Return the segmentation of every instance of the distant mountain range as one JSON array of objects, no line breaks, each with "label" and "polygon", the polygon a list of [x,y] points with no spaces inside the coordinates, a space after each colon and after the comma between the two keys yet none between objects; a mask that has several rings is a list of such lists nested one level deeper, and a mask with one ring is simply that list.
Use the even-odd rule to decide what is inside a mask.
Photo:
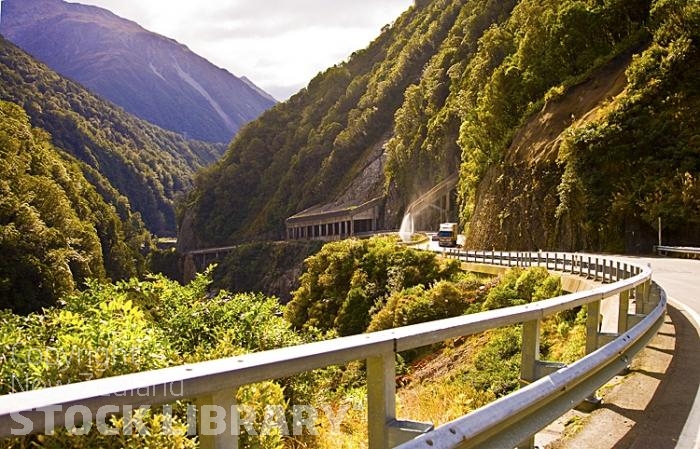
[{"label": "distant mountain range", "polygon": [[254,119],[276,102],[273,98],[246,78],[239,78],[207,61],[176,41],[148,31],[136,23],[119,17],[105,9],[57,0],[4,0],[2,6],[0,32],[8,39],[61,74],[76,81],[135,115],[164,128],[198,140],[228,143],[241,126]]},{"label": "distant mountain range", "polygon": [[[139,213],[150,231],[162,236],[175,234],[174,198],[191,188],[193,172],[219,159],[225,145],[184,139],[181,135],[165,130],[132,115],[87,91],[84,87],[57,74],[5,39],[0,38],[0,100],[12,102],[20,106],[30,117],[32,126],[41,128],[50,134],[54,145],[84,163],[83,169],[87,178],[109,202],[117,205],[125,218],[129,208]],[[119,205],[119,193],[128,200]]]}]

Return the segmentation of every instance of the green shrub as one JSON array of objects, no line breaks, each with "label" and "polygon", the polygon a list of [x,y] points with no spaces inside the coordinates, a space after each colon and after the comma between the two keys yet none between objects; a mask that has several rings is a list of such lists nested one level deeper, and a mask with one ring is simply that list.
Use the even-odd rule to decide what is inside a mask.
[{"label": "green shrub", "polygon": [[510,269],[502,276],[494,287],[490,289],[482,306],[482,310],[489,310],[517,305],[525,304],[534,301],[550,298],[561,294],[561,281],[559,277],[554,275],[550,275],[547,270],[541,267],[532,267],[527,269],[517,268]]},{"label": "green shrub", "polygon": [[459,284],[442,280],[427,290],[421,285],[393,293],[382,308],[373,317],[367,331],[375,331],[452,317],[464,314],[473,298],[468,292],[459,288]]},{"label": "green shrub", "polygon": [[[197,362],[301,343],[302,339],[280,315],[280,307],[275,299],[251,294],[232,295],[224,291],[216,295],[210,295],[211,275],[207,272],[185,286],[159,275],[145,281],[133,280],[105,285],[91,280],[83,292],[65,298],[61,307],[46,309],[43,314],[15,315],[8,311],[0,311],[0,346],[4,349],[0,367],[0,393],[5,394],[54,386],[189,363]],[[86,436],[75,436],[59,428],[55,435],[36,435],[0,442],[0,447],[91,448],[144,447],[187,448],[196,447],[196,441],[183,435],[166,436],[160,430],[165,415],[152,411],[143,417],[144,425],[153,431],[151,436],[104,436],[93,430]],[[240,400],[260,411],[270,404],[285,405],[287,388],[292,395],[305,390],[295,383],[308,381],[304,377],[245,387],[239,390]],[[244,447],[271,449],[280,447],[280,435],[272,435],[268,438],[244,440]],[[184,404],[179,403],[174,406],[174,431],[185,430]],[[116,417],[111,424],[118,429],[124,425],[123,419]]]},{"label": "green shrub", "polygon": [[488,339],[484,347],[478,351],[473,360],[474,367],[466,373],[467,379],[477,390],[491,392],[497,397],[503,396],[519,388],[521,348],[521,326],[515,326],[487,332]]},{"label": "green shrub", "polygon": [[306,259],[306,272],[302,275],[300,288],[294,292],[292,301],[286,306],[285,317],[298,329],[337,330],[340,335],[363,333],[370,324],[372,312],[380,309],[393,293],[419,285],[430,285],[438,281],[451,279],[459,273],[459,262],[452,260],[441,260],[435,254],[398,245],[394,237],[381,237],[368,240],[348,240],[326,244],[318,254]]}]

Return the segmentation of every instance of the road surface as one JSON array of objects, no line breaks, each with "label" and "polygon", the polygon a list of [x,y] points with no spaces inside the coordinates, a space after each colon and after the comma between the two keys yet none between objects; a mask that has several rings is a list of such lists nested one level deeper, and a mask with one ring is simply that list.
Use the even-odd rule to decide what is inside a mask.
[{"label": "road surface", "polygon": [[676,356],[679,360],[675,365],[675,369],[668,373],[673,379],[673,383],[685,383],[685,393],[677,398],[677,409],[691,408],[687,419],[678,438],[675,449],[700,449],[700,370],[698,366],[700,362],[700,323],[700,260],[693,260],[661,257],[655,258],[638,258],[628,257],[628,259],[648,264],[652,267],[654,280],[665,290],[671,306],[678,311],[669,312],[677,323],[677,327],[683,327],[681,322],[686,322],[685,331],[682,329],[677,341]]}]

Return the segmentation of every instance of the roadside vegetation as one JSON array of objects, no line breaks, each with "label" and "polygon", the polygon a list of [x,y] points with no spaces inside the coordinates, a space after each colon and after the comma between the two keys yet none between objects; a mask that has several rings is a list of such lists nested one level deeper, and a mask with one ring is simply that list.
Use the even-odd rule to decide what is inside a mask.
[{"label": "roadside vegetation", "polygon": [[[511,270],[498,278],[483,278],[461,271],[457,262],[399,245],[393,237],[330,243],[308,259],[300,286],[287,306],[280,305],[277,298],[256,294],[231,294],[224,290],[212,291],[210,271],[184,286],[159,274],[142,281],[134,279],[115,283],[88,282],[84,292],[64,296],[59,305],[23,317],[7,311],[0,313],[0,344],[4,349],[0,372],[0,393],[5,394],[226,357],[368,331],[384,329],[540,300],[560,293],[560,280],[540,268]],[[518,388],[520,329],[516,326],[458,339],[399,355],[400,415],[441,424]],[[344,414],[340,427],[320,417],[316,435],[285,436],[273,433],[263,438],[244,436],[243,447],[260,448],[304,447],[363,447],[366,417],[364,364],[356,362],[242,388],[237,393],[238,402],[261,410],[255,425],[259,430],[263,427],[265,406],[303,404]],[[185,436],[187,401],[173,404],[173,431],[184,433],[168,437],[159,431],[166,417],[156,407],[138,419],[142,426],[153,431],[147,436],[104,436],[93,427],[87,436],[75,436],[61,428],[52,436],[38,435],[0,442],[0,447],[86,448],[139,447],[197,448],[197,439]],[[554,317],[545,324],[543,334],[543,356],[574,357],[581,350],[581,342],[574,337],[582,326],[581,317],[574,314]],[[133,424],[115,415],[109,425],[122,430]]]}]

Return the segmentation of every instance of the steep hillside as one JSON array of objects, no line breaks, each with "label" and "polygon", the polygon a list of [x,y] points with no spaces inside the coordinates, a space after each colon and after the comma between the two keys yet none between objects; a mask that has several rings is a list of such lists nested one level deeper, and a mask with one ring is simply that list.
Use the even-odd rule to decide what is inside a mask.
[{"label": "steep hillside", "polygon": [[143,259],[139,251],[149,238],[141,222],[124,208],[108,204],[95,188],[84,176],[79,162],[51,145],[49,136],[45,131],[31,127],[26,113],[15,104],[0,101],[0,232],[0,309],[12,309],[19,313],[27,313],[53,304],[65,294],[82,285],[89,279],[105,280],[108,276],[115,280],[136,275],[142,269]]},{"label": "steep hillside", "polygon": [[56,0],[5,0],[3,4],[0,31],[5,37],[64,76],[76,81],[135,115],[165,128],[199,140],[228,143],[241,126],[254,119],[275,103],[274,99],[246,79],[240,79],[193,53],[186,47],[172,40],[148,31],[135,23],[121,18],[101,8]]},{"label": "steep hillside", "polygon": [[[411,199],[450,174],[460,171],[458,190],[462,224],[467,228],[469,246],[482,247],[589,249],[602,250],[645,249],[660,214],[670,239],[697,242],[699,218],[697,185],[698,159],[695,117],[699,116],[692,82],[696,61],[699,3],[686,0],[641,1],[585,0],[547,1],[435,0],[416,3],[366,49],[355,53],[349,60],[318,75],[305,89],[249,126],[232,144],[223,160],[198,176],[196,190],[190,195],[181,233],[185,247],[225,243],[253,237],[282,237],[285,218],[314,204],[336,204],[350,192],[363,192],[364,201],[383,193],[383,228],[398,227],[403,211]],[[382,165],[383,177],[364,179],[374,161]],[[371,193],[357,185],[375,186]]]},{"label": "steep hillside", "polygon": [[[150,231],[160,235],[175,234],[174,198],[191,186],[191,178],[195,170],[214,161],[223,149],[221,145],[187,140],[177,134],[165,131],[147,122],[137,119],[115,106],[90,93],[81,86],[65,79],[0,37],[0,99],[14,102],[22,106],[30,117],[33,125],[49,131],[55,145],[71,154],[105,177],[114,188],[127,197],[133,210],[139,212]],[[92,182],[97,181],[88,174]]]},{"label": "steep hillside", "polygon": [[[347,201],[357,200],[364,202],[367,198],[352,198],[351,186],[355,178],[362,178],[366,167],[385,163],[381,148],[391,134],[393,117],[403,100],[404,91],[419,78],[424,66],[448,34],[460,10],[460,2],[455,0],[437,0],[424,6],[412,7],[365,49],[355,52],[346,63],[339,64],[317,75],[308,86],[286,102],[275,107],[240,132],[221,161],[198,176],[196,190],[190,195],[183,227],[180,232],[182,248],[228,243],[257,237],[278,238],[283,235],[285,218],[318,203],[328,203],[345,196]],[[365,197],[381,195],[384,189],[384,178],[381,167],[373,178],[363,180],[371,189],[359,189]]]},{"label": "steep hillside", "polygon": [[[664,243],[679,245],[700,245],[700,92],[697,81],[700,77],[700,5],[696,2],[653,2],[649,21],[650,43],[632,58],[625,54],[612,60],[580,84],[554,92],[542,110],[528,121],[506,151],[503,164],[490,166],[478,187],[477,204],[472,220],[470,243],[489,247],[587,249],[618,251],[647,252],[656,241],[658,218],[662,221]],[[531,131],[535,140],[527,135]]]}]

